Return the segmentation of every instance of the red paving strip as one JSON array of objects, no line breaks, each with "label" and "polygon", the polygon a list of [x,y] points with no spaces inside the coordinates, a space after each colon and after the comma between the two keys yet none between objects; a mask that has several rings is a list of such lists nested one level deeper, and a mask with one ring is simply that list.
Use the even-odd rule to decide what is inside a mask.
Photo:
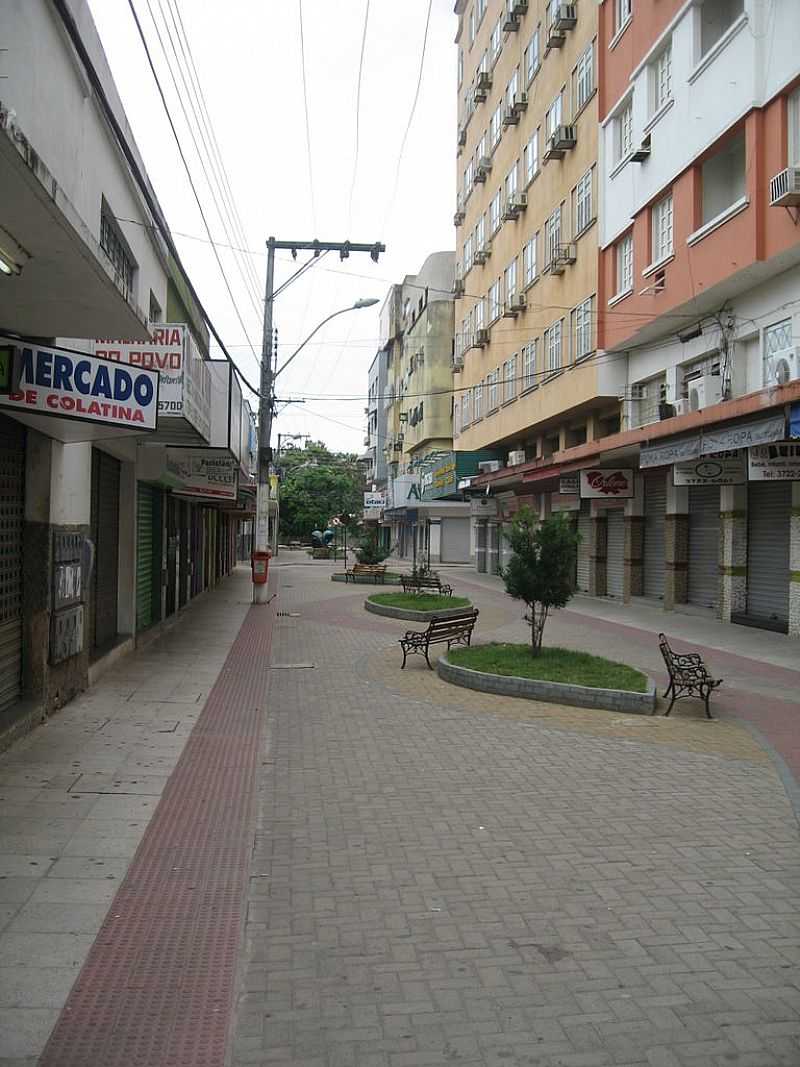
[{"label": "red paving strip", "polygon": [[234,986],[254,828],[254,780],[259,753],[272,630],[273,608],[251,608],[187,743],[40,1060],[40,1067],[221,1067],[233,1010]]}]

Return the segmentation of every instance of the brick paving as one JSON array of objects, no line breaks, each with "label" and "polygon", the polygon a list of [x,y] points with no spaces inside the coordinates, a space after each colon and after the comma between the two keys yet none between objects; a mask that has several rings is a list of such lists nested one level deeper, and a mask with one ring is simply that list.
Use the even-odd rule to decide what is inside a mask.
[{"label": "brick paving", "polygon": [[[363,618],[359,596],[329,581],[329,569],[283,567],[279,610],[301,614],[277,619],[272,658],[268,694],[269,711],[257,785],[257,813],[232,1053],[232,1067],[256,1064],[313,1067],[423,1067],[436,1064],[569,1067],[764,1067],[800,1065],[800,849],[795,818],[774,766],[749,732],[732,721],[704,724],[689,709],[667,721],[482,696],[448,686],[417,663],[401,673],[395,640],[405,625]],[[514,630],[517,608],[476,587],[481,640]],[[629,646],[619,640],[617,658],[628,658]]]}]

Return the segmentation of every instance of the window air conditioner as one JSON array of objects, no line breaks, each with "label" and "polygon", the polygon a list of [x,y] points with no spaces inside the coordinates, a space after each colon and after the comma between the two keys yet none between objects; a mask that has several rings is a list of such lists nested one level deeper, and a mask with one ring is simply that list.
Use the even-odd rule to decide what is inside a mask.
[{"label": "window air conditioner", "polygon": [[459,371],[463,370],[464,364],[463,354],[453,356],[453,362],[452,366],[454,371]]},{"label": "window air conditioner", "polygon": [[489,461],[478,462],[478,469],[480,473],[493,473],[501,469],[503,465],[501,461],[497,460],[489,460]]},{"label": "window air conditioner", "polygon": [[525,309],[526,305],[526,297],[524,292],[515,292],[510,295],[508,301],[509,307],[515,311],[521,311]]},{"label": "window air conditioner", "polygon": [[474,338],[474,345],[477,347],[482,347],[489,343],[489,330],[486,328],[480,328],[475,331]]},{"label": "window air conditioner", "polygon": [[789,167],[782,171],[770,180],[770,206],[795,206],[800,205],[800,167]]},{"label": "window air conditioner", "polygon": [[573,28],[576,24],[577,20],[577,4],[560,4],[555,8],[553,23],[555,29],[562,30]]},{"label": "window air conditioner", "polygon": [[476,82],[476,88],[483,90],[491,89],[492,85],[492,76],[490,72],[482,71],[477,73]]},{"label": "window air conditioner", "polygon": [[463,296],[465,292],[465,283],[463,278],[456,278],[454,282],[453,292],[456,297]]},{"label": "window air conditioner", "polygon": [[518,113],[526,110],[528,106],[528,96],[527,92],[519,92],[513,95],[513,107]]},{"label": "window air conditioner", "polygon": [[722,380],[720,376],[704,375],[688,382],[689,406],[691,411],[701,410],[718,403],[722,401]]},{"label": "window air conditioner", "polygon": [[506,107],[503,114],[502,122],[505,127],[518,124],[520,115],[518,111],[512,106],[510,107]]},{"label": "window air conditioner", "polygon": [[490,256],[491,252],[491,244],[487,241],[483,246],[475,251],[473,259],[476,264],[482,265],[486,263]]},{"label": "window air conditioner", "polygon": [[526,459],[525,452],[524,450],[515,450],[508,453],[508,467],[519,465],[524,463]]},{"label": "window air conditioner", "polygon": [[690,410],[689,401],[687,398],[680,398],[675,401],[673,405],[676,416],[688,414]]},{"label": "window air conditioner", "polygon": [[796,348],[784,351],[775,355],[764,363],[764,386],[781,386],[800,378],[800,351]]}]

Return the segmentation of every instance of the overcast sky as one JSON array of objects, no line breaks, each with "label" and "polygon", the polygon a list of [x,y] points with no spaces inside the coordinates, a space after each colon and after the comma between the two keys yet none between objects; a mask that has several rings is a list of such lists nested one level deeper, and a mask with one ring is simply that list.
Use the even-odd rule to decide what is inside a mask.
[{"label": "overcast sky", "polygon": [[[219,252],[245,327],[239,323],[209,243],[179,235],[206,235],[126,0],[89,0],[133,132],[188,271],[231,354],[248,377],[257,382],[260,345],[266,238],[372,242],[382,240],[388,248],[377,265],[365,254],[353,254],[344,265],[333,252],[276,300],[275,323],[279,332],[279,359],[285,359],[326,315],[363,297],[383,298],[389,285],[418,270],[428,253],[454,247],[455,19],[452,0],[433,0],[419,99],[401,161],[399,155],[417,84],[429,0],[370,0],[362,75],[358,159],[354,185],[358,72],[367,0],[302,0],[311,159],[309,175],[300,38],[300,0],[228,0],[222,5],[200,0],[134,0],[214,238],[220,245],[240,243],[220,222],[170,77],[170,69],[182,85],[165,27],[176,41],[174,17],[180,12],[242,224],[244,243],[256,276],[248,291],[239,268],[244,258],[223,247]],[[308,433],[336,448],[363,452],[367,370],[377,348],[379,306],[340,316],[319,333],[278,381],[278,395],[307,397],[307,404],[289,407],[277,420],[274,433]],[[279,253],[276,284],[294,270],[288,253]],[[157,27],[169,57],[169,67],[158,42]]]}]

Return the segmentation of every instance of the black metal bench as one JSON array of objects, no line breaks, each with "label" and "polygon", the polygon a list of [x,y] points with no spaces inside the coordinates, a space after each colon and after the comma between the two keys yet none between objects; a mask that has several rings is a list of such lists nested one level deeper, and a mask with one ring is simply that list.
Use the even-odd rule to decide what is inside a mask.
[{"label": "black metal bench", "polygon": [[714,679],[710,674],[701,656],[697,653],[677,653],[672,650],[665,635],[659,633],[659,645],[669,676],[669,685],[664,694],[664,699],[672,693],[672,698],[665,716],[669,715],[676,699],[688,696],[697,696],[704,700],[706,717],[712,719],[709,707],[709,699],[712,691],[722,683],[724,679]]},{"label": "black metal bench", "polygon": [[452,644],[461,644],[470,645],[472,633],[479,613],[478,609],[466,609],[462,612],[446,617],[435,616],[430,622],[425,631],[408,631],[399,642],[403,651],[403,661],[401,669],[405,668],[407,656],[411,654],[424,654],[429,669],[433,669],[429,659],[430,645],[438,643],[446,643],[449,651]]},{"label": "black metal bench", "polygon": [[351,580],[355,583],[357,579],[372,577],[374,584],[385,584],[385,575],[387,569],[385,565],[375,565],[355,563],[351,569],[345,571],[345,577],[346,583]]},{"label": "black metal bench", "polygon": [[444,595],[452,596],[452,587],[448,584],[442,583],[440,578],[435,575],[425,576],[401,575],[401,582],[404,593],[410,593],[434,592]]}]

